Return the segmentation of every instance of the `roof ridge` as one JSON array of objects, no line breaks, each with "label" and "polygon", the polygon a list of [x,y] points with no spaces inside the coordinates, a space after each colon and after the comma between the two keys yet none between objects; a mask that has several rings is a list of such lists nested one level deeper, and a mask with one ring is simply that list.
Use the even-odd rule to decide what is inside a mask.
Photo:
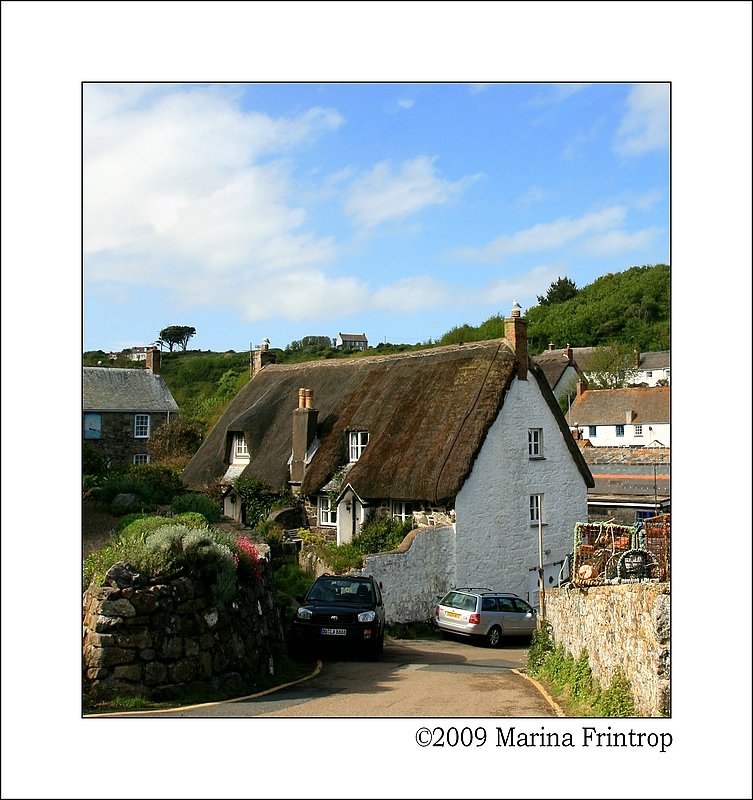
[{"label": "roof ridge", "polygon": [[460,352],[465,350],[486,348],[492,346],[498,346],[503,342],[508,342],[504,336],[496,339],[492,339],[456,344],[445,345],[413,351],[399,353],[379,354],[344,358],[322,359],[298,362],[291,364],[267,364],[263,370],[274,368],[274,371],[293,370],[306,366],[323,367],[333,367],[344,364],[363,363],[373,364],[388,361],[406,360],[451,352]]}]

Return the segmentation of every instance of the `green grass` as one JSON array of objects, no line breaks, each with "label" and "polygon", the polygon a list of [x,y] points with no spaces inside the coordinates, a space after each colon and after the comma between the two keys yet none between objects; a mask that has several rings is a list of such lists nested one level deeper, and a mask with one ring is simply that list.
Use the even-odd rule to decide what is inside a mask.
[{"label": "green grass", "polygon": [[443,639],[442,633],[433,625],[423,622],[414,622],[410,623],[390,623],[385,626],[385,632],[388,637],[394,639]]}]

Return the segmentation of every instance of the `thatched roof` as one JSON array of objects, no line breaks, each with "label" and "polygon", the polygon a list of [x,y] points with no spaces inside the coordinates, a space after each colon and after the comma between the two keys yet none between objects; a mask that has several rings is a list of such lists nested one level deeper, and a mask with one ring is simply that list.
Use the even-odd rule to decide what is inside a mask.
[{"label": "thatched roof", "polygon": [[[393,355],[309,362],[293,365],[267,365],[238,393],[184,471],[182,477],[189,486],[198,487],[226,474],[228,434],[244,431],[251,460],[242,475],[263,481],[280,490],[287,485],[292,444],[292,412],[297,408],[299,387],[313,389],[313,405],[318,411],[319,447],[308,466],[301,489],[307,496],[320,491],[347,460],[347,431],[368,430],[370,443],[348,473],[348,481],[361,497],[437,502],[454,497],[467,478],[487,432],[503,404],[505,393],[515,376],[515,356],[504,338]],[[588,483],[591,475],[542,374],[536,369],[536,378],[559,421],[564,436]]]},{"label": "thatched roof", "polygon": [[179,408],[163,378],[145,369],[126,369],[102,367],[83,367],[83,410],[95,412],[140,412],[145,413],[178,412]]}]

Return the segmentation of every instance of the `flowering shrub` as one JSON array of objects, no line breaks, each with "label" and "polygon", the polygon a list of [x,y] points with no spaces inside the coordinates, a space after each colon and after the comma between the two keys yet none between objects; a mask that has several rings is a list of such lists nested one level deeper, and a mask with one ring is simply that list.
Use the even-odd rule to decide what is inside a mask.
[{"label": "flowering shrub", "polygon": [[257,547],[246,536],[242,535],[235,541],[235,546],[234,559],[237,567],[248,575],[255,578],[259,578],[261,574],[260,553]]},{"label": "flowering shrub", "polygon": [[212,586],[212,590],[218,603],[227,603],[236,593],[238,580],[261,578],[262,570],[259,550],[245,535],[237,536],[228,532],[208,527],[202,515],[188,513],[171,518],[154,516],[136,519],[115,535],[109,544],[86,557],[83,572],[83,589],[93,582],[97,585],[102,585],[106,573],[113,564],[122,561],[130,563],[144,579],[166,578],[185,573],[204,577]]}]

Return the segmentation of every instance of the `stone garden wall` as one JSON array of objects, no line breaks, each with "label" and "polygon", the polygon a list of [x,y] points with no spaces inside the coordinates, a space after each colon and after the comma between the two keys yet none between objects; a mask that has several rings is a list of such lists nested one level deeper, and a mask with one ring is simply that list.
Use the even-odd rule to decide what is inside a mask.
[{"label": "stone garden wall", "polygon": [[225,606],[214,603],[209,587],[188,576],[146,584],[123,563],[114,565],[108,572],[103,587],[89,587],[83,597],[83,674],[84,696],[92,700],[111,698],[118,695],[135,695],[155,700],[175,698],[182,691],[227,688],[258,676],[272,674],[281,663],[285,653],[284,634],[267,562],[261,561],[261,575],[240,584],[235,598]]},{"label": "stone garden wall", "polygon": [[545,597],[546,620],[551,624],[554,640],[577,660],[584,649],[588,652],[589,662],[593,675],[604,689],[608,686],[616,669],[620,667],[631,684],[633,696],[641,716],[658,716],[669,711],[670,691],[670,596],[668,583],[636,583],[584,588],[563,588],[548,590]]}]

